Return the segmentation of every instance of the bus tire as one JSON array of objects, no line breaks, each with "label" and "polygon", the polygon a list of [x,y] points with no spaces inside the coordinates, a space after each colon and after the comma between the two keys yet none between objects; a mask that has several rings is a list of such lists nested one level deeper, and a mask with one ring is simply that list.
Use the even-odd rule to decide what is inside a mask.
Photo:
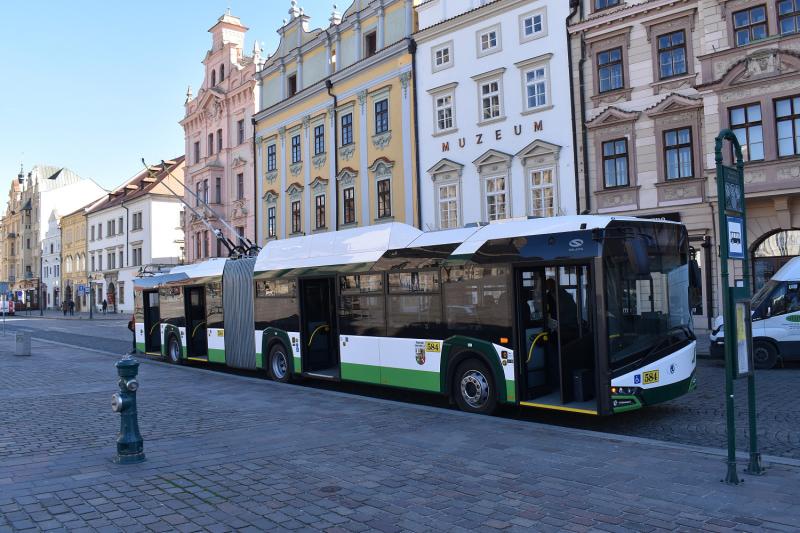
[{"label": "bus tire", "polygon": [[167,360],[172,364],[180,365],[183,361],[181,355],[181,347],[177,338],[174,334],[169,336],[167,347]]},{"label": "bus tire", "polygon": [[471,413],[484,414],[491,414],[495,411],[497,404],[497,394],[493,376],[488,367],[482,362],[474,358],[470,358],[459,364],[454,374],[451,392],[460,410]]},{"label": "bus tire", "polygon": [[268,373],[271,379],[278,382],[287,383],[291,381],[291,370],[289,357],[285,348],[282,343],[278,342],[270,349],[268,360]]},{"label": "bus tire", "polygon": [[778,353],[775,347],[771,343],[757,339],[753,344],[753,359],[755,368],[760,369],[772,369],[777,362],[778,357]]}]

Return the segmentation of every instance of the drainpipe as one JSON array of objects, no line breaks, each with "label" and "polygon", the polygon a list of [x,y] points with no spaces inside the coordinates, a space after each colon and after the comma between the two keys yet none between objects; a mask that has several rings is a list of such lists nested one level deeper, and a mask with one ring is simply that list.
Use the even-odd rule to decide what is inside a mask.
[{"label": "drainpipe", "polygon": [[257,160],[256,133],[256,121],[255,117],[251,117],[251,124],[253,127],[252,146],[253,172],[253,194],[254,198],[253,202],[254,214],[254,243],[259,247],[258,234],[259,223],[258,196],[258,189],[257,185],[258,181]]},{"label": "drainpipe", "polygon": [[[125,255],[126,261],[128,266],[130,266],[129,250],[129,233],[130,229],[129,218],[129,209],[125,206],[124,201],[121,203],[121,207],[126,211],[125,231],[126,235]],[[120,264],[120,268],[124,267]]]},{"label": "drainpipe", "polygon": [[421,171],[420,167],[419,132],[417,82],[417,71],[416,60],[417,42],[412,38],[408,38],[408,52],[411,56],[412,62],[412,77],[413,87],[412,94],[414,110],[414,135],[416,140],[415,153],[416,179],[416,194],[417,214],[418,220],[417,227],[421,230],[423,229],[422,222],[421,189]]},{"label": "drainpipe", "polygon": [[325,82],[327,91],[333,100],[333,119],[334,123],[333,132],[333,142],[331,147],[332,157],[335,173],[334,186],[334,190],[336,201],[336,205],[334,221],[334,230],[338,232],[339,226],[339,209],[340,211],[339,200],[338,165],[338,126],[336,118],[336,110],[338,106],[338,99],[337,95],[333,93],[333,81],[328,77]]},{"label": "drainpipe", "polygon": [[[573,123],[572,134],[575,189],[576,210],[576,214],[581,214],[580,203],[580,181],[578,161],[577,132],[575,110],[575,98],[573,76],[571,69],[569,73],[570,93],[571,111]],[[572,0],[570,4],[571,10],[565,22],[566,27],[567,45],[568,64],[570,69],[573,64],[571,38],[569,32],[570,21],[578,11],[580,4],[578,0]],[[582,63],[579,67],[579,76],[582,75]],[[581,94],[581,109],[583,109],[583,97]],[[583,131],[583,120],[580,125]],[[584,162],[584,169],[586,167]]]}]

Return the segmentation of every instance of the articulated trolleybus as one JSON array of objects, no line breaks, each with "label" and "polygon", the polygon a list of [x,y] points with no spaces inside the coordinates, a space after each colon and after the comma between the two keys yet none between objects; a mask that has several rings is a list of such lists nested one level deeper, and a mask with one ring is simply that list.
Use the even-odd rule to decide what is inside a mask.
[{"label": "articulated trolleybus", "polygon": [[671,222],[600,216],[567,216],[516,221],[425,233],[405,224],[393,223],[269,242],[256,258],[212,260],[136,281],[136,340],[138,348],[178,364],[190,359],[266,371],[272,379],[285,382],[301,377],[369,383],[446,394],[464,411],[490,413],[501,403],[601,415],[623,412],[677,397],[695,388],[696,345],[690,313],[688,241],[684,226]]}]

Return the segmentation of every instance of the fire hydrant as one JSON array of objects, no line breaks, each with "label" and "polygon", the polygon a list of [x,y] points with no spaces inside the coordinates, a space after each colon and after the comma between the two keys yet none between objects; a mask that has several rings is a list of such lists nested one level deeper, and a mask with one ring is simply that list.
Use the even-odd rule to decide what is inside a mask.
[{"label": "fire hydrant", "polygon": [[143,451],[143,440],[139,430],[137,414],[136,392],[139,386],[137,378],[139,363],[133,358],[126,356],[115,364],[119,377],[118,385],[120,390],[112,396],[112,410],[121,414],[120,429],[117,439],[117,454],[113,462],[120,464],[131,464],[145,461],[145,455]]}]

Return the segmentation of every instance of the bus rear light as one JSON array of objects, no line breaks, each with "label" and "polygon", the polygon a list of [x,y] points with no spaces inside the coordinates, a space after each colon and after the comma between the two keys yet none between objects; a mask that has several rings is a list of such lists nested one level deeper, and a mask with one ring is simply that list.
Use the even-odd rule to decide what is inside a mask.
[{"label": "bus rear light", "polygon": [[500,344],[508,344],[509,340],[509,339],[505,337],[501,337],[500,340]]}]

